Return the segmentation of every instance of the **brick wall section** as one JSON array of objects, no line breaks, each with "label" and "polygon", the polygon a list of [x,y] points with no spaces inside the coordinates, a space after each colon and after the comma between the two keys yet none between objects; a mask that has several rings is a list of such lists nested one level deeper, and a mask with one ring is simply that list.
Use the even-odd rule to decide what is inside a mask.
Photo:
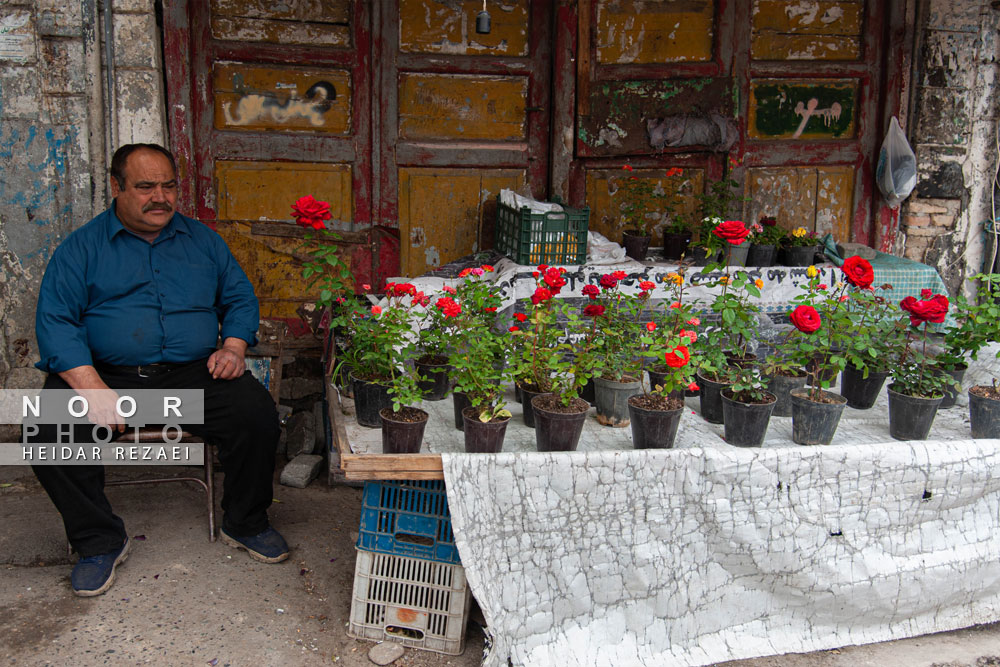
[{"label": "brick wall section", "polygon": [[954,199],[916,199],[910,198],[906,210],[900,222],[900,230],[905,237],[903,256],[923,263],[935,253],[939,253],[949,244],[958,217],[961,211],[961,201]]}]

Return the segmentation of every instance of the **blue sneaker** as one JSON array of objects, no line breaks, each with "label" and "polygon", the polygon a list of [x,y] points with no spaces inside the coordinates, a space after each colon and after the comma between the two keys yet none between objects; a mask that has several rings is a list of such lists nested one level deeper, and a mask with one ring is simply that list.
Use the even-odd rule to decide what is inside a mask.
[{"label": "blue sneaker", "polygon": [[266,563],[277,563],[286,559],[289,554],[289,548],[282,536],[272,527],[268,528],[255,536],[241,537],[233,536],[227,533],[225,528],[221,529],[220,534],[222,542],[233,547],[246,550],[250,556],[256,560]]},{"label": "blue sneaker", "polygon": [[130,547],[130,542],[127,537],[119,549],[109,553],[92,556],[79,559],[72,571],[71,578],[71,584],[73,591],[77,596],[86,597],[96,596],[105,593],[113,584],[115,577],[115,568],[127,559]]}]

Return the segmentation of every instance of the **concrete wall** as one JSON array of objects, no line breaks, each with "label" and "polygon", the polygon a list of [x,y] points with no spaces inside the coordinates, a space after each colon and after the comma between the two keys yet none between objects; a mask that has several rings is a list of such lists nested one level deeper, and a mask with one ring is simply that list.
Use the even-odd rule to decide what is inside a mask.
[{"label": "concrete wall", "polygon": [[1000,114],[997,98],[997,57],[1000,46],[1000,10],[992,9],[990,1],[958,2],[947,0],[923,0],[919,10],[914,113],[907,132],[918,159],[918,184],[913,196],[902,205],[900,251],[907,257],[936,266],[953,292],[969,277],[980,270],[983,260],[982,222],[992,219],[991,196],[997,160],[997,124]]},{"label": "concrete wall", "polygon": [[40,386],[42,375],[31,367],[38,357],[34,333],[34,310],[39,282],[51,253],[63,238],[107,205],[107,146],[132,141],[165,141],[161,51],[152,0],[116,0],[113,7],[114,45],[112,63],[115,85],[113,113],[107,112],[103,41],[102,6],[95,0],[30,0],[0,5],[0,265],[0,387]]}]

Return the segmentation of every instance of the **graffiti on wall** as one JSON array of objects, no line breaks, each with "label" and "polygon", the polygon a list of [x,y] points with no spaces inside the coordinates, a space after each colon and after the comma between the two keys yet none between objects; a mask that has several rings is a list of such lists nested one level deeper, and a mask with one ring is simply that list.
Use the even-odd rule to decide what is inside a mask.
[{"label": "graffiti on wall", "polygon": [[271,130],[321,132],[346,135],[350,130],[351,90],[349,73],[341,70],[312,70],[246,65],[235,63],[221,63],[216,66],[213,79],[216,127],[220,129],[254,131]]},{"label": "graffiti on wall", "polygon": [[854,114],[857,96],[857,82],[853,80],[760,80],[751,82],[751,91],[749,133],[751,137],[765,139],[822,139],[853,138],[855,131]]}]

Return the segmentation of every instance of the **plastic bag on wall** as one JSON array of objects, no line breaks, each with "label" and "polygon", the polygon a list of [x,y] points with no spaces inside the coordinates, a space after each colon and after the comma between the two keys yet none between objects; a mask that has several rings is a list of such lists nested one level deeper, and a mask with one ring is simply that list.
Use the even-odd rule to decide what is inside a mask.
[{"label": "plastic bag on wall", "polygon": [[893,117],[887,134],[882,144],[876,169],[876,180],[879,188],[890,207],[895,207],[911,193],[916,184],[916,162],[915,155],[906,138],[896,118]]}]

